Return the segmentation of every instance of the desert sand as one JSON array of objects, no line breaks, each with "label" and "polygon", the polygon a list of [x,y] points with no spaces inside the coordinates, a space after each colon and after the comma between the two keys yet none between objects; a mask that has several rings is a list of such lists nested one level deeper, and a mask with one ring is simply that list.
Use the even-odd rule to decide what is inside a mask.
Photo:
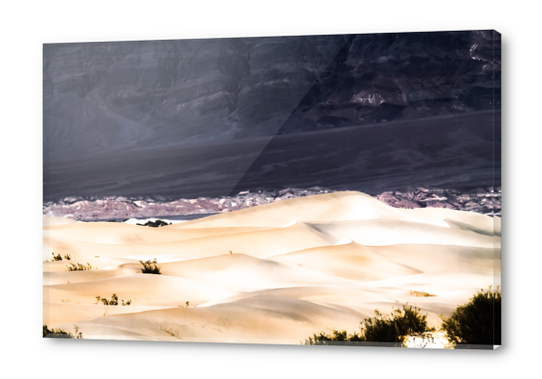
[{"label": "desert sand", "polygon": [[[474,213],[444,209],[396,209],[360,192],[339,192],[297,198],[156,228],[109,222],[79,222],[63,218],[44,217],[43,226],[43,324],[71,332],[76,324],[85,339],[102,339],[297,344],[316,333],[338,329],[357,332],[362,318],[374,316],[375,309],[386,314],[406,303],[420,307],[432,326],[440,326],[440,315],[449,316],[458,305],[465,303],[479,290],[500,284],[500,219]],[[143,274],[139,260],[157,260],[162,274]],[[97,297],[110,299],[113,293],[118,296],[119,305],[104,305]],[[90,265],[90,271],[67,271],[68,264]],[[71,260],[52,261],[53,252]],[[127,306],[121,306],[121,300],[132,302]]]}]

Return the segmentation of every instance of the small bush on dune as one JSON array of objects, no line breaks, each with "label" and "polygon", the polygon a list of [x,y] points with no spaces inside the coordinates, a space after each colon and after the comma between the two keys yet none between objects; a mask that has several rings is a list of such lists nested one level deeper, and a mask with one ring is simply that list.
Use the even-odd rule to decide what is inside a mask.
[{"label": "small bush on dune", "polygon": [[158,220],[154,221],[148,221],[144,224],[136,223],[136,225],[141,226],[154,227],[156,228],[164,226],[171,225],[171,223],[168,224],[168,223],[162,220]]},{"label": "small bush on dune", "polygon": [[[52,261],[61,261],[63,260],[61,255],[57,253],[56,255],[55,252],[52,252],[53,257]],[[71,256],[70,254],[66,254],[64,257],[65,260],[71,260]]]},{"label": "small bush on dune", "polygon": [[81,271],[92,270],[92,269],[91,265],[87,262],[87,264],[85,265],[78,263],[74,264],[74,262],[67,266],[67,271]]},{"label": "small bush on dune", "polygon": [[152,262],[149,260],[145,261],[140,261],[140,263],[144,266],[141,270],[142,273],[153,274],[161,274],[161,268],[157,265],[157,261],[155,258]]},{"label": "small bush on dune", "polygon": [[82,334],[83,333],[79,332],[79,328],[75,325],[74,326],[74,334],[69,333],[61,329],[48,329],[47,325],[43,325],[43,337],[46,338],[66,338],[79,339],[83,339]]},{"label": "small bush on dune", "polygon": [[412,306],[404,305],[402,310],[397,309],[392,312],[390,317],[384,317],[376,310],[376,317],[365,319],[362,323],[363,325],[362,332],[366,341],[375,342],[392,342],[401,346],[404,336],[420,334],[429,331],[433,331],[428,327],[427,320],[427,316],[419,313],[420,309]]},{"label": "small bush on dune", "polygon": [[350,335],[346,331],[342,331],[332,330],[332,333],[328,335],[322,332],[318,334],[313,334],[313,337],[309,337],[309,339],[305,341],[305,345],[348,345],[355,344],[358,342],[364,341],[363,337],[359,334],[354,333]]},{"label": "small bush on dune", "polygon": [[443,318],[442,330],[446,331],[449,342],[459,344],[501,345],[501,292],[499,287],[493,292],[490,286],[487,291],[482,290],[472,297],[468,303],[458,307],[450,318]]},{"label": "small bush on dune", "polygon": [[[112,294],[111,300],[106,299],[108,298],[103,298],[100,296],[96,296],[97,301],[96,306],[100,301],[105,305],[115,306],[119,305],[118,298],[117,294]],[[131,305],[131,300],[126,300],[128,301],[121,300],[122,304],[122,306],[127,306]]]},{"label": "small bush on dune", "polygon": [[307,345],[348,345],[357,344],[360,342],[381,342],[392,343],[392,346],[403,346],[403,341],[405,336],[419,334],[434,330],[428,327],[427,320],[427,316],[419,313],[420,309],[407,305],[403,305],[403,309],[397,309],[392,312],[390,316],[383,316],[377,309],[373,318],[365,318],[361,323],[360,333],[347,334],[347,331],[341,331],[333,330],[331,336],[323,333],[314,335],[304,342]]}]

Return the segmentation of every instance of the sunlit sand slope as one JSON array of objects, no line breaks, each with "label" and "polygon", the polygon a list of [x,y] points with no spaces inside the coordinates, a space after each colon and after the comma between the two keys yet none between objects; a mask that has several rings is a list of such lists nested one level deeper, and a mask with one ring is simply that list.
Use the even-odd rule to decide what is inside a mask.
[{"label": "sunlit sand slope", "polygon": [[43,236],[54,239],[63,239],[108,244],[159,243],[181,241],[189,239],[220,235],[232,234],[262,230],[268,229],[264,227],[237,227],[209,228],[178,230],[183,223],[169,225],[164,227],[154,228],[147,227],[142,230],[141,226],[121,223],[102,222],[90,223],[85,223],[85,228],[81,228],[81,222],[72,222],[65,224],[60,224],[60,220],[66,220],[56,218],[52,225],[46,228]]},{"label": "sunlit sand slope", "polygon": [[314,223],[310,224],[314,229],[319,231],[324,234],[340,239],[350,239],[360,244],[379,246],[397,244],[423,244],[454,245],[478,247],[493,247],[495,237],[477,233],[472,231],[402,220],[357,220],[355,221],[338,221],[322,223]]},{"label": "sunlit sand slope", "polygon": [[361,245],[355,242],[351,242],[347,244],[313,248],[276,256],[269,258],[274,261],[295,266],[306,268],[319,272],[323,272],[335,276],[363,282],[368,281],[380,280],[393,277],[411,275],[420,273],[421,271],[404,265],[382,255],[378,251],[371,247]]},{"label": "sunlit sand slope", "polygon": [[405,219],[400,211],[384,204],[368,195],[358,192],[338,192],[329,194],[315,195],[308,197],[302,197],[273,203],[245,209],[229,213],[221,214],[187,222],[177,225],[178,228],[200,228],[234,226],[267,226],[280,227],[295,221],[310,221],[314,222],[321,221],[379,219]]},{"label": "sunlit sand slope", "polygon": [[[407,303],[420,307],[432,326],[440,326],[440,315],[449,316],[457,305],[464,303],[478,290],[498,283],[500,276],[500,219],[472,213],[441,209],[394,209],[360,192],[340,192],[298,198],[157,228],[106,222],[88,223],[59,218],[44,218],[43,273],[44,324],[71,332],[75,323],[85,338],[108,339],[275,343],[299,344],[314,333],[336,329],[358,331],[361,319],[374,315],[375,308],[385,314]],[[161,274],[143,273],[141,261],[155,260]],[[102,299],[112,300],[113,293],[118,297],[118,305],[107,304]],[[81,270],[71,271],[78,263]]]},{"label": "sunlit sand slope", "polygon": [[[211,236],[173,242],[161,242],[161,236],[157,229],[157,242],[153,243],[149,241],[144,243],[108,244],[49,237],[44,239],[44,259],[50,259],[53,252],[63,256],[68,254],[77,260],[99,257],[109,258],[118,257],[133,257],[145,259],[152,259],[160,255],[182,255],[192,257],[208,257],[232,253],[244,254],[263,258],[274,255],[307,248],[332,244],[336,242],[337,238],[318,231],[302,223],[296,223],[288,227],[268,229],[259,231]],[[138,227],[147,233],[150,228]]]}]

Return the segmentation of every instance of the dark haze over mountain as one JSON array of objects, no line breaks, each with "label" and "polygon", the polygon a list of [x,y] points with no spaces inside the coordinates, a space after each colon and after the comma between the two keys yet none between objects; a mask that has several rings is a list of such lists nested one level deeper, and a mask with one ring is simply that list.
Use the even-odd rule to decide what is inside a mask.
[{"label": "dark haze over mountain", "polygon": [[66,196],[121,196],[160,195],[170,198],[229,195],[243,190],[322,186],[334,189],[354,189],[372,193],[408,185],[467,187],[500,185],[500,35],[493,31],[407,33],[125,42],[44,45],[44,199],[53,200]]}]

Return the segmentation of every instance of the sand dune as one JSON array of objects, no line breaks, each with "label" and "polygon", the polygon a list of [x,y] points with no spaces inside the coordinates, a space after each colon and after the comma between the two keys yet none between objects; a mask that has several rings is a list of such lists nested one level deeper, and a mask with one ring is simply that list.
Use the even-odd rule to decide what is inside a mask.
[{"label": "sand dune", "polygon": [[[48,237],[44,238],[44,259],[50,259],[52,251],[61,255],[70,254],[73,259],[78,260],[99,257],[119,257],[138,256],[144,259],[152,259],[160,255],[183,255],[189,257],[208,257],[226,254],[230,252],[249,255],[257,257],[266,257],[312,247],[332,244],[336,242],[335,238],[317,231],[301,222],[285,228],[272,229],[234,234],[220,235],[173,242],[160,242],[160,235],[157,229],[158,241],[152,243],[102,244],[65,239]],[[171,229],[171,234],[177,231]]]},{"label": "sand dune", "polygon": [[320,247],[298,251],[269,258],[274,261],[295,266],[311,269],[320,272],[324,272],[334,276],[360,281],[368,281],[381,280],[387,278],[417,274],[421,271],[396,262],[391,259],[380,254],[375,249],[353,242],[348,244],[332,246]]},{"label": "sand dune", "polygon": [[348,304],[348,308],[354,309],[360,304],[382,301],[382,292],[369,286],[358,285],[349,283],[347,284],[342,284],[322,286],[305,286],[281,288],[269,289],[249,292],[245,292],[229,297],[220,299],[199,305],[198,308],[206,307],[220,304],[224,304],[256,297],[265,297],[288,298],[308,301],[315,304],[322,305],[333,308],[343,308],[344,304]]},{"label": "sand dune", "polygon": [[136,306],[183,306],[187,300],[193,305],[197,305],[218,297],[230,296],[238,292],[225,288],[216,286],[212,284],[204,284],[200,281],[162,275],[144,274],[132,274],[86,282],[44,286],[44,299],[50,303],[60,303],[67,302],[85,304],[93,304],[97,302],[96,297],[99,296],[110,299],[114,292],[119,299],[132,300],[132,305]]},{"label": "sand dune", "polygon": [[[164,256],[174,256],[190,258],[196,258],[192,256],[183,255],[183,241],[159,243],[110,244],[105,244],[86,242],[57,238],[44,238],[44,245],[43,255],[44,259],[51,259],[53,252],[62,256],[69,254],[72,261],[82,262],[94,258],[120,258],[136,260],[151,260],[155,258],[159,255]],[[68,265],[71,261],[63,261]]]},{"label": "sand dune", "polygon": [[305,197],[290,199],[228,213],[210,216],[205,218],[189,221],[175,226],[179,228],[201,228],[235,226],[261,226],[280,227],[289,223],[293,220],[314,222],[323,221],[371,219],[405,219],[400,211],[384,204],[368,195],[358,192],[349,191],[309,196],[311,200],[307,201]]},{"label": "sand dune", "polygon": [[286,265],[273,261],[256,258],[240,254],[219,256],[188,261],[168,263],[161,265],[163,275],[173,276],[192,279],[219,286],[233,287],[243,289],[243,291],[250,291],[267,288],[279,288],[303,285],[307,283],[324,284],[345,282],[339,278],[330,277],[324,273]]},{"label": "sand dune", "polygon": [[337,221],[322,223],[309,223],[310,226],[324,234],[340,239],[348,238],[363,245],[382,246],[394,244],[418,244],[451,245],[493,248],[495,241],[500,242],[500,238],[477,233],[469,230],[465,230],[409,221],[399,220],[359,220],[354,221]]},{"label": "sand dune", "polygon": [[[81,260],[72,259],[68,261],[65,260],[52,262],[48,261],[43,263],[43,272],[66,272],[68,271],[67,267],[72,263],[89,264],[93,269],[106,270],[114,269],[123,264],[129,262],[138,263],[138,260],[132,260],[124,258],[89,258],[85,259],[79,259]],[[47,257],[50,258],[51,256]]]},{"label": "sand dune", "polygon": [[501,223],[499,217],[492,218],[477,213],[435,208],[424,208],[422,209],[406,209],[400,211],[405,215],[412,218],[414,221],[444,225],[447,224],[451,227],[455,227],[461,229],[468,230],[487,235],[501,235]]},{"label": "sand dune", "polygon": [[493,248],[484,248],[464,246],[448,246],[424,244],[406,244],[402,245],[396,245],[372,247],[375,251],[381,254],[392,259],[396,262],[409,266],[415,267],[420,270],[426,273],[437,272],[447,272],[452,268],[458,271],[464,272],[485,273],[493,272],[494,268],[494,260],[495,256]]},{"label": "sand dune", "polygon": [[[456,299],[464,295],[465,289],[473,287],[471,283],[459,290],[453,287],[456,291],[445,291],[447,287],[439,290],[444,296],[439,296],[422,290],[420,283],[410,283],[403,285],[397,285],[397,283],[383,281],[350,285],[340,285],[321,287],[295,287],[265,290],[241,293],[237,295],[200,305],[199,308],[221,304],[227,304],[257,297],[265,297],[288,298],[306,301],[349,314],[353,312],[358,314],[362,317],[373,317],[376,309],[384,313],[389,313],[407,303],[418,307],[427,315],[430,326],[439,327],[441,322],[440,315],[444,314],[450,315],[459,303],[455,303]],[[349,330],[353,332],[357,330]]]},{"label": "sand dune", "polygon": [[178,230],[175,226],[181,224],[174,224],[158,228],[153,228],[127,224],[123,223],[95,222],[96,223],[84,223],[85,227],[81,227],[81,223],[72,223],[49,226],[44,236],[51,239],[56,239],[71,240],[104,244],[117,244],[162,243],[181,241],[196,238],[220,235],[241,233],[268,229],[264,227],[233,227]]},{"label": "sand dune", "polygon": [[[262,296],[245,300],[203,308],[179,308],[109,316],[77,324],[84,335],[92,335],[104,324],[116,329],[117,334],[115,338],[125,339],[126,333],[131,334],[141,333],[149,339],[159,339],[164,332],[181,341],[261,343],[283,343],[298,344],[312,334],[314,330],[325,328],[354,329],[358,327],[360,315],[356,312],[347,313],[306,301],[287,298],[279,298],[271,296]],[[146,329],[140,327],[146,324]]]},{"label": "sand dune", "polygon": [[[500,282],[500,219],[471,213],[442,209],[394,209],[360,192],[344,192],[298,198],[157,228],[105,222],[90,223],[58,218],[44,218],[43,273],[44,325],[71,331],[76,323],[85,338],[299,344],[314,333],[339,329],[358,332],[360,319],[373,316],[375,308],[386,314],[407,303],[421,308],[427,315],[431,326],[440,326],[440,315],[449,316],[457,305],[464,303],[478,290]],[[142,274],[140,260],[156,260],[162,275]],[[97,304],[97,296],[109,299],[115,293],[120,300],[132,300],[129,306]],[[92,271],[66,271],[70,263],[90,264]],[[63,261],[52,261],[52,252],[63,257]]]},{"label": "sand dune", "polygon": [[[43,281],[44,285],[50,285],[74,283],[89,282],[111,278],[127,274],[127,270],[118,269],[116,270],[97,270],[83,271],[67,272],[69,271],[44,272],[43,277]],[[134,273],[133,269],[130,273]]]},{"label": "sand dune", "polygon": [[273,255],[281,254],[298,250],[313,247],[332,244],[336,242],[336,238],[320,232],[300,222],[298,222],[290,227],[281,228],[237,234],[201,238],[185,241],[179,244],[184,254],[199,257],[208,257],[232,253],[235,254],[243,254],[260,258],[266,258]]},{"label": "sand dune", "polygon": [[106,306],[101,303],[97,305],[91,304],[78,304],[69,302],[67,303],[48,303],[44,310],[44,324],[51,325],[58,325],[63,324],[69,326],[65,331],[71,330],[74,323],[78,325],[82,322],[109,315],[129,313],[136,313],[159,309],[164,309],[164,307],[156,306]]}]

